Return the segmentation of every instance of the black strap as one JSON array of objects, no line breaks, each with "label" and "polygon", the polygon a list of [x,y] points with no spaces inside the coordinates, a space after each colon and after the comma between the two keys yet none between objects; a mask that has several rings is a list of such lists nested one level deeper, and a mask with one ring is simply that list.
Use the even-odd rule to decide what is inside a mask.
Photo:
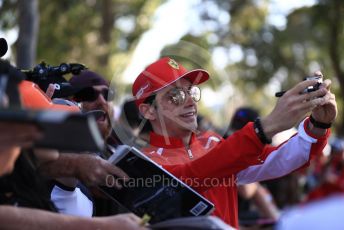
[{"label": "black strap", "polygon": [[332,125],[332,123],[325,123],[317,121],[312,117],[312,114],[310,117],[310,121],[313,125],[313,126],[318,128],[327,129],[331,127]]},{"label": "black strap", "polygon": [[271,144],[272,142],[272,140],[268,138],[267,137],[265,134],[260,121],[260,120],[259,116],[254,122],[254,130],[256,134],[260,140],[263,144]]}]

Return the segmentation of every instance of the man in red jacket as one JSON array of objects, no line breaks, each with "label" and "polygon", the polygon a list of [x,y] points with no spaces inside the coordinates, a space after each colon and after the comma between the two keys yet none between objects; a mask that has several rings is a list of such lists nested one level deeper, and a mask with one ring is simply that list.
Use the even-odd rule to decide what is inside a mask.
[{"label": "man in red jacket", "polygon": [[[208,80],[209,75],[205,70],[199,69],[188,71],[181,65],[171,58],[165,57],[149,65],[136,79],[132,88],[133,96],[142,116],[150,122],[153,129],[150,135],[150,146],[143,150],[150,158],[180,178],[214,203],[215,207],[214,215],[219,217],[232,226],[238,227],[237,199],[237,185],[270,179],[282,176],[308,163],[312,155],[320,153],[325,145],[330,132],[328,129],[338,113],[334,96],[328,89],[331,83],[328,79],[321,85],[319,90],[304,94],[300,93],[308,87],[317,84],[314,80],[304,81],[287,91],[278,101],[274,109],[268,116],[249,123],[242,129],[226,139],[222,139],[220,135],[210,132],[197,132],[197,103],[200,99],[200,90],[196,85]],[[291,128],[302,119],[298,133],[280,146],[276,147],[270,146],[272,136],[281,131]],[[312,112],[311,118],[304,119],[311,110]]]}]

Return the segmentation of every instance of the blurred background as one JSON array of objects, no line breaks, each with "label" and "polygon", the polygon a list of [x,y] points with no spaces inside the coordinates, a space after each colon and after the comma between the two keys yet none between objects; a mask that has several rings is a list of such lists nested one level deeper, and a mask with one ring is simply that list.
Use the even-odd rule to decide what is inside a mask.
[{"label": "blurred background", "polygon": [[319,68],[326,77],[332,80],[340,111],[335,126],[335,133],[341,136],[344,132],[342,112],[343,108],[344,66],[342,55],[344,48],[343,38],[344,2],[340,0],[290,0],[286,1],[270,0],[101,0],[61,0],[57,1],[45,0],[0,0],[0,37],[5,37],[10,46],[10,50],[4,57],[20,68],[30,69],[43,60],[50,65],[58,65],[63,62],[74,62],[83,63],[89,68],[106,76],[111,82],[117,93],[116,103],[120,104],[129,97],[132,82],[145,66],[164,55],[172,56],[190,68],[205,68],[211,73],[212,80],[203,86],[203,99],[199,109],[215,126],[226,127],[235,109],[242,105],[258,108],[263,115],[269,113],[275,102],[274,92],[287,89]]},{"label": "blurred background", "polygon": [[[63,63],[81,63],[107,78],[116,93],[115,101],[116,133],[121,140],[139,136],[139,132],[124,129],[126,124],[142,128],[138,122],[137,111],[132,102],[131,85],[139,73],[148,65],[162,56],[171,56],[188,68],[203,68],[210,72],[211,80],[201,85],[203,98],[199,104],[199,130],[213,129],[226,137],[235,131],[228,128],[232,117],[239,121],[248,122],[251,115],[246,111],[257,110],[254,114],[267,115],[276,103],[275,93],[282,90],[287,90],[317,70],[321,70],[325,77],[332,80],[332,90],[336,95],[339,111],[337,120],[333,126],[331,139],[321,155],[314,159],[308,168],[299,170],[282,178],[265,182],[255,187],[256,198],[242,196],[251,201],[239,203],[240,226],[266,225],[270,228],[275,222],[259,222],[261,217],[268,217],[259,208],[261,203],[255,203],[258,195],[273,207],[268,215],[275,217],[278,213],[293,205],[315,200],[337,192],[344,193],[344,124],[343,120],[344,72],[344,35],[344,0],[128,0],[0,0],[0,37],[6,39],[10,49],[4,57],[20,69],[31,69],[42,61],[52,66],[57,66]],[[273,144],[278,145],[296,131],[290,130],[280,134],[273,140]],[[240,106],[251,110],[237,110]],[[135,144],[144,145],[145,141]],[[130,102],[123,106],[123,102]]]}]

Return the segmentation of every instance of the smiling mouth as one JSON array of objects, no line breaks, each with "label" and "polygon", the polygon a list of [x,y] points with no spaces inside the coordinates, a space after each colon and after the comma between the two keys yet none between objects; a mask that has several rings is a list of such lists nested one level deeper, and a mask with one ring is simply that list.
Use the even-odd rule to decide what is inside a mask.
[{"label": "smiling mouth", "polygon": [[189,112],[187,113],[182,114],[179,116],[185,118],[194,117],[196,114],[196,112]]}]

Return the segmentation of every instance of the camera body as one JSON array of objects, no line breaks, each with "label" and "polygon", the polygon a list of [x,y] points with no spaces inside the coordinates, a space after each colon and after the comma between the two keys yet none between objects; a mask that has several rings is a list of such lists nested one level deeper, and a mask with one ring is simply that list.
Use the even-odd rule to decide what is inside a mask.
[{"label": "camera body", "polygon": [[72,63],[68,64],[66,63],[62,63],[58,66],[52,66],[48,65],[44,62],[41,62],[41,63],[37,65],[31,70],[22,70],[22,72],[26,74],[28,80],[38,83],[41,81],[48,80],[48,78],[60,77],[61,76],[65,74],[71,73],[76,75],[80,73],[82,70],[87,69],[84,65],[77,63]]},{"label": "camera body", "polygon": [[321,76],[310,76],[308,77],[307,77],[303,80],[317,80],[317,83],[315,85],[307,87],[303,92],[304,93],[308,93],[318,90],[320,86],[323,82],[323,77]]},{"label": "camera body", "polygon": [[75,75],[80,74],[81,71],[87,69],[84,65],[77,63],[63,63],[57,66],[52,66],[48,65],[44,62],[39,63],[41,64],[36,65],[33,69],[27,70],[21,70],[26,76],[26,80],[36,83],[45,93],[50,84],[53,84],[55,88],[54,94],[53,94],[52,98],[62,98],[70,96],[74,93],[74,90],[70,83],[62,76],[66,74],[71,73]]},{"label": "camera body", "polygon": [[[301,92],[300,92],[301,94],[308,93],[318,90],[320,86],[323,82],[323,75],[319,72],[318,72],[313,76],[309,76],[303,79],[306,80],[317,80],[317,83],[315,85],[311,86],[308,87]],[[276,92],[275,95],[277,97],[282,97],[286,91]]]}]

